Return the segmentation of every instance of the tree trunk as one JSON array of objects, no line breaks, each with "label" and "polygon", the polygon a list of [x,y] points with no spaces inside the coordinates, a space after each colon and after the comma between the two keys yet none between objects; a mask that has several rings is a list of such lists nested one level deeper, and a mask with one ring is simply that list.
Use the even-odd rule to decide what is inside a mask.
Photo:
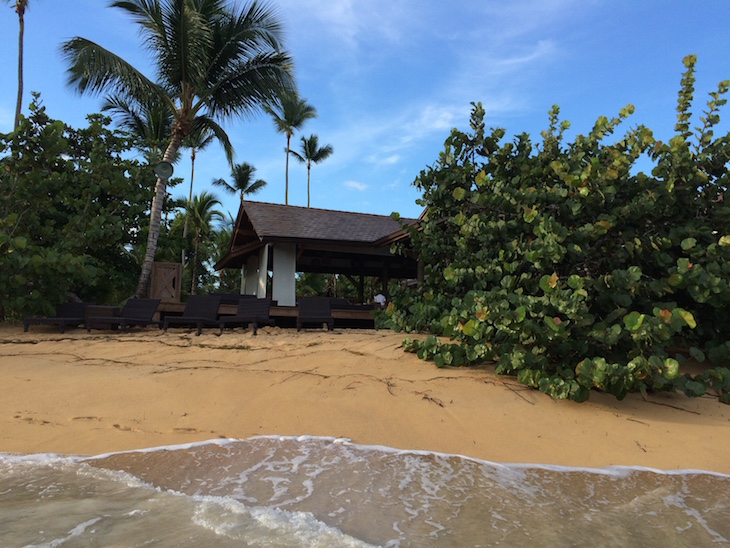
[{"label": "tree trunk", "polygon": [[18,54],[18,87],[14,125],[14,132],[19,128],[20,116],[22,105],[23,81],[23,47],[24,25],[24,15],[23,17],[24,6],[19,6],[16,11],[18,11],[19,23]]},{"label": "tree trunk", "polygon": [[307,208],[311,207],[310,206],[310,176],[311,164],[308,164],[307,167],[308,171],[307,188]]},{"label": "tree trunk", "polygon": [[[191,148],[191,173],[190,182],[189,201],[192,201],[193,191],[194,170],[195,156],[195,148]],[[186,215],[183,233],[183,240],[187,237],[188,227],[188,216]],[[183,268],[185,264],[185,251],[184,246],[181,252],[181,261]]]},{"label": "tree trunk", "polygon": [[197,260],[199,249],[200,239],[200,234],[196,235],[194,253],[192,261],[193,263],[192,267],[191,282],[191,295],[196,295]]},{"label": "tree trunk", "polygon": [[288,174],[289,156],[290,136],[291,135],[287,134],[286,156],[286,160],[285,183],[285,205],[288,205]]},{"label": "tree trunk", "polygon": [[[147,292],[159,236],[162,210],[166,191],[167,180],[159,178],[157,178],[155,189],[155,195],[152,203],[150,217],[150,225],[146,250],[139,279],[137,288],[135,293],[135,297],[140,298],[145,296]],[[164,154],[163,161],[173,162],[182,138],[173,137]]]}]

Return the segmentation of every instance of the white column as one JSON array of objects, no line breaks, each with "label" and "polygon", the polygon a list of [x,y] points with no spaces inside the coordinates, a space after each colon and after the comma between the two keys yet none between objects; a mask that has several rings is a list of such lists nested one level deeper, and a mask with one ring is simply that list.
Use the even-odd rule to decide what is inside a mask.
[{"label": "white column", "polygon": [[258,281],[256,291],[257,298],[266,298],[266,290],[268,271],[268,258],[269,244],[266,244],[259,253],[259,261]]},{"label": "white column", "polygon": [[273,287],[272,296],[273,300],[277,301],[279,306],[296,306],[295,285],[296,255],[296,246],[293,244],[281,244],[277,243],[274,247],[273,252]]},{"label": "white column", "polygon": [[259,257],[255,255],[251,255],[247,260],[245,267],[245,281],[241,293],[243,294],[256,295],[257,293],[259,272]]}]

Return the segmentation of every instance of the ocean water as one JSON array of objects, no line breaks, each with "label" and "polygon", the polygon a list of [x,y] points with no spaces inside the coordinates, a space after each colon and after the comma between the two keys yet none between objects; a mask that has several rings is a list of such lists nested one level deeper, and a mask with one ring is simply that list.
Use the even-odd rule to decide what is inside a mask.
[{"label": "ocean water", "polygon": [[705,546],[730,544],[730,476],[697,471],[667,472],[622,467],[596,470],[532,465],[504,465],[452,455],[357,445],[341,439],[304,437],[259,437],[246,440],[223,440],[84,458],[47,455],[0,455],[0,543],[1,547],[152,546],[292,547],[441,546]]}]

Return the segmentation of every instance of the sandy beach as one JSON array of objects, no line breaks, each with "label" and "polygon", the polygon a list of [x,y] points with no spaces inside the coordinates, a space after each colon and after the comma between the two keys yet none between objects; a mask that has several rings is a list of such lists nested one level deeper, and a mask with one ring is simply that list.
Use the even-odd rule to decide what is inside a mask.
[{"label": "sandy beach", "polygon": [[73,330],[61,335],[51,327],[33,327],[25,334],[20,327],[0,327],[0,452],[90,455],[221,438],[243,439],[261,435],[301,435],[343,437],[360,444],[458,454],[496,462],[546,464],[599,468],[614,465],[640,466],[665,470],[696,469],[730,474],[730,408],[709,396],[691,399],[678,394],[651,395],[647,401],[634,394],[621,401],[597,392],[584,404],[555,400],[518,384],[514,379],[494,375],[492,367],[439,369],[401,350],[402,334],[373,330],[297,331],[291,329],[263,328],[256,337],[243,330],[218,335],[213,329],[198,337],[184,329],[165,333],[153,329],[122,334]]}]

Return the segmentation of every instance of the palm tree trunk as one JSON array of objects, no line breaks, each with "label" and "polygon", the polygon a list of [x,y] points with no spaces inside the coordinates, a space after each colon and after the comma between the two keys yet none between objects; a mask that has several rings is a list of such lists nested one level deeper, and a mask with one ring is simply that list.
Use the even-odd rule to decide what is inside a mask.
[{"label": "palm tree trunk", "polygon": [[290,136],[291,135],[287,134],[286,158],[285,184],[285,205],[288,205],[288,174],[289,156]]},{"label": "palm tree trunk", "polygon": [[[137,288],[135,292],[135,297],[140,298],[146,296],[160,232],[161,215],[166,191],[167,180],[158,177],[155,186],[155,195],[152,203],[150,215],[150,225],[147,242],[146,250],[139,279]],[[173,137],[164,154],[163,160],[172,163],[174,159],[182,139]]]},{"label": "palm tree trunk", "polygon": [[[193,191],[194,170],[195,156],[195,148],[191,148],[191,173],[190,182],[189,201],[192,201]],[[187,238],[188,226],[188,218],[186,215],[183,233],[183,239]],[[181,252],[181,261],[183,268],[185,263],[185,251],[184,246]]]},{"label": "palm tree trunk", "polygon": [[307,167],[308,171],[307,188],[307,208],[310,208],[310,179],[311,163],[308,163]]},{"label": "palm tree trunk", "polygon": [[199,250],[200,238],[200,234],[198,234],[195,240],[195,244],[194,253],[192,261],[193,263],[192,267],[191,282],[191,290],[190,294],[195,296],[196,292],[196,288],[197,266],[198,265],[197,260]]},{"label": "palm tree trunk", "polygon": [[23,47],[24,25],[24,18],[23,13],[25,6],[16,6],[16,11],[18,11],[19,23],[18,54],[18,87],[14,125],[14,132],[19,128],[20,116],[22,105],[23,81]]}]

